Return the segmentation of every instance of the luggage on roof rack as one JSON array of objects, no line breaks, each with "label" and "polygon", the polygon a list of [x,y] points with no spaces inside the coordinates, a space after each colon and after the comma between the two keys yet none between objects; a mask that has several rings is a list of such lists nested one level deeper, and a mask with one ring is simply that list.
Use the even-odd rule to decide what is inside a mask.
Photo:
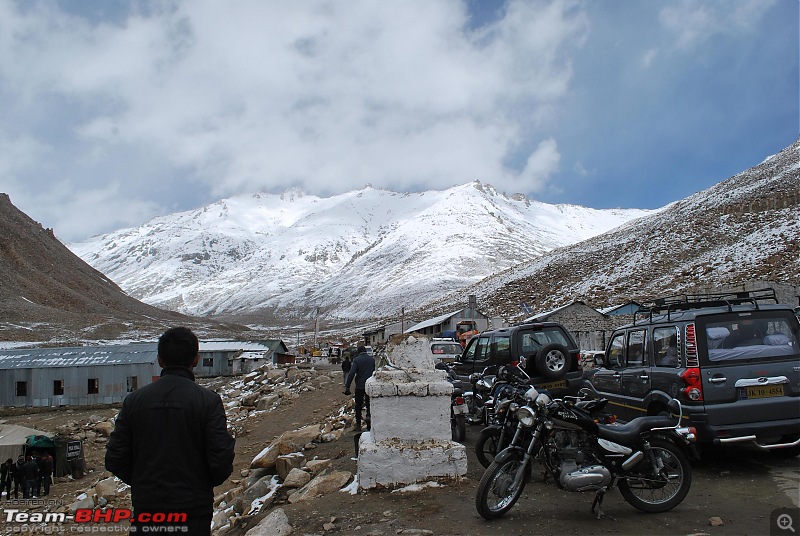
[{"label": "luggage on roof rack", "polygon": [[644,302],[634,314],[634,324],[639,313],[649,315],[651,323],[654,315],[666,314],[669,321],[671,312],[685,311],[709,307],[727,307],[730,311],[734,305],[752,304],[758,310],[760,302],[770,302],[779,303],[774,289],[768,288],[747,291],[735,291],[711,293],[682,294],[653,299]]}]

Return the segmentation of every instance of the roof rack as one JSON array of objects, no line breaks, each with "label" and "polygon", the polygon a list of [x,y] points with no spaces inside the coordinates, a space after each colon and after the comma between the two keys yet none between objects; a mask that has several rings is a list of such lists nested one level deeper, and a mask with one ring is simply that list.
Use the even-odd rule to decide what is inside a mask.
[{"label": "roof rack", "polygon": [[770,288],[757,289],[759,290],[722,292],[714,293],[682,294],[649,300],[644,302],[634,314],[634,324],[638,314],[647,314],[651,323],[655,314],[666,314],[667,320],[671,320],[670,315],[674,312],[691,310],[709,307],[727,307],[730,312],[734,305],[750,304],[759,309],[759,302],[770,302],[779,303],[774,289]]}]

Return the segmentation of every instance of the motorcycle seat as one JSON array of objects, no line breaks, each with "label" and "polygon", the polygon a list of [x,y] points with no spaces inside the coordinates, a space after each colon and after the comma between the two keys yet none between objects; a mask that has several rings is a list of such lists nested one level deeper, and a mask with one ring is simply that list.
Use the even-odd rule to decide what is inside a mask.
[{"label": "motorcycle seat", "polygon": [[623,425],[612,425],[598,424],[598,437],[604,439],[617,443],[624,444],[629,444],[637,441],[642,432],[656,428],[673,428],[676,424],[676,419],[666,416],[646,416],[636,418],[629,422]]}]

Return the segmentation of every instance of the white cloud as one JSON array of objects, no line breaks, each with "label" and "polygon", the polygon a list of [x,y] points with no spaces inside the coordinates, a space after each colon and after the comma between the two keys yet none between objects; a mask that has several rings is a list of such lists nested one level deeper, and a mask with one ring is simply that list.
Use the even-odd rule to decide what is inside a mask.
[{"label": "white cloud", "polygon": [[[535,129],[569,89],[572,71],[569,53],[584,43],[589,24],[579,3],[570,0],[509,2],[506,16],[475,32],[468,30],[466,4],[456,0],[387,2],[283,2],[194,0],[131,14],[123,21],[99,23],[57,10],[52,3],[36,3],[21,9],[5,2],[0,7],[0,91],[10,92],[31,118],[38,107],[74,106],[64,130],[81,151],[73,155],[76,165],[114,166],[109,159],[130,147],[159,161],[166,161],[218,196],[299,185],[311,191],[334,193],[369,183],[399,189],[422,185],[435,189],[477,178],[519,190],[520,181],[533,181],[526,190],[535,190],[549,177],[555,143],[547,132]],[[139,177],[142,208],[121,213],[132,219],[153,209],[144,192],[164,178],[145,175],[152,170],[133,162],[128,174]],[[83,183],[74,186],[111,195],[103,176],[75,173]],[[80,206],[65,207],[65,216]]]},{"label": "white cloud", "polygon": [[718,35],[733,35],[743,32],[755,31],[761,18],[772,6],[776,0],[738,0],[734,2],[727,0],[681,0],[676,2],[667,4],[661,9],[659,16],[662,25],[676,35],[678,48],[690,49]]}]

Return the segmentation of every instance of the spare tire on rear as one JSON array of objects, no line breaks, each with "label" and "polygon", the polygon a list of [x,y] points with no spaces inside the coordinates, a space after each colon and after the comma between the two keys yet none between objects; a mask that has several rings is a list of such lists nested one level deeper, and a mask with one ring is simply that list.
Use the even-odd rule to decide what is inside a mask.
[{"label": "spare tire on rear", "polygon": [[566,347],[557,343],[551,343],[541,348],[537,353],[534,359],[534,363],[536,367],[537,374],[552,379],[560,379],[565,377],[571,366],[571,357]]}]

